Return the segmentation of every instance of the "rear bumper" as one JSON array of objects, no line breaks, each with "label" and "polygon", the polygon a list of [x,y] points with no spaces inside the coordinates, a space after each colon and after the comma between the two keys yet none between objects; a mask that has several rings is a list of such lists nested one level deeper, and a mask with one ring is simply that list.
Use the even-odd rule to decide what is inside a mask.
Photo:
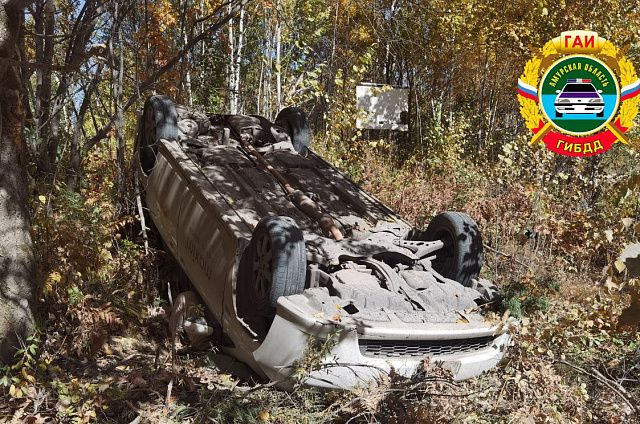
[{"label": "rear bumper", "polygon": [[332,334],[337,341],[328,352],[315,351],[321,365],[310,373],[298,377],[304,385],[328,389],[346,389],[358,386],[367,385],[369,381],[393,371],[398,374],[408,377],[414,374],[424,359],[428,357],[432,364],[437,364],[451,372],[455,381],[460,381],[477,376],[495,366],[505,354],[512,338],[505,332],[495,337],[486,335],[492,333],[491,328],[487,328],[474,336],[469,331],[443,333],[439,331],[422,331],[418,334],[412,334],[410,343],[432,342],[443,345],[459,342],[475,337],[489,339],[482,348],[454,353],[423,355],[413,352],[411,356],[405,355],[386,356],[382,354],[372,355],[363,346],[365,340],[393,345],[391,336],[401,343],[408,341],[407,334],[387,335],[383,338],[369,338],[354,326],[342,326],[331,321],[310,320],[296,312],[295,305],[286,299],[281,298],[278,307],[278,313],[266,338],[260,347],[254,353],[254,357],[261,370],[273,381],[278,381],[281,388],[292,388],[296,381],[296,373],[303,361],[309,344],[310,336],[321,342],[325,340]]}]

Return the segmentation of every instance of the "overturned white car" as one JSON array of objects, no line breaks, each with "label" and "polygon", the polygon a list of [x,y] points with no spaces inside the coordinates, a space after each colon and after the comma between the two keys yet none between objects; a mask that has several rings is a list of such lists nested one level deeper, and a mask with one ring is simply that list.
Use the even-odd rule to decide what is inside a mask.
[{"label": "overturned white car", "polygon": [[299,108],[285,108],[273,123],[262,117],[234,115],[204,115],[174,104],[162,95],[148,98],[139,124],[138,145],[140,172],[149,212],[165,243],[188,276],[206,309],[209,325],[185,321],[185,329],[195,334],[209,334],[214,319],[225,334],[223,351],[248,364],[258,374],[291,388],[295,371],[303,359],[310,340],[320,343],[330,337],[335,340],[311,373],[303,377],[303,384],[329,388],[350,388],[392,370],[409,377],[426,357],[451,371],[457,381],[473,377],[494,366],[504,356],[510,337],[504,328],[486,323],[477,306],[491,299],[492,286],[478,278],[482,260],[482,241],[476,223],[464,213],[448,212],[436,216],[424,232],[414,228],[308,148],[309,132],[306,116]]}]

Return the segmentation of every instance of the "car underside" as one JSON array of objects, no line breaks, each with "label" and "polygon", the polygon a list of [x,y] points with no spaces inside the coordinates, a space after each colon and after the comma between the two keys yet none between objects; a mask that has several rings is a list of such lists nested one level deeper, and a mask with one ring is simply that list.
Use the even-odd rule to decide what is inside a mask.
[{"label": "car underside", "polygon": [[[209,334],[214,321],[225,333],[224,351],[247,363],[254,371],[286,388],[292,386],[297,378],[306,385],[329,388],[351,388],[392,371],[410,377],[425,359],[449,369],[457,380],[473,377],[494,366],[503,356],[511,339],[505,327],[486,322],[481,307],[495,298],[495,286],[478,276],[482,262],[482,239],[475,221],[461,212],[445,212],[435,217],[425,231],[417,230],[309,148],[310,134],[305,113],[297,108],[284,108],[273,122],[257,116],[205,114],[174,104],[163,95],[148,98],[139,123],[138,144],[140,174],[150,215],[166,246],[184,270],[206,311],[205,317],[185,314],[184,329],[196,337]],[[321,355],[317,365],[303,376],[295,374],[311,351]]]}]

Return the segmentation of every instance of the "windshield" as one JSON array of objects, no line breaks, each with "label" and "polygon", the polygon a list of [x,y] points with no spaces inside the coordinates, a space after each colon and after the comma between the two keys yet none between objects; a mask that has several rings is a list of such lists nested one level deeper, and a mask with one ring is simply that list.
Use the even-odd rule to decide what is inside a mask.
[{"label": "windshield", "polygon": [[563,92],[572,92],[591,93],[595,93],[596,91],[595,87],[592,84],[588,83],[569,83],[564,87]]}]

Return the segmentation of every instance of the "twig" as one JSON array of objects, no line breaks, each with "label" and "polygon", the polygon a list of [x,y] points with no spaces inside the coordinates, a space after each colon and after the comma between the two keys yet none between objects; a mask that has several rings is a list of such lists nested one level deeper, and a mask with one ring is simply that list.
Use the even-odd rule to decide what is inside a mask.
[{"label": "twig", "polygon": [[166,396],[165,401],[165,414],[167,417],[170,411],[171,401],[171,397],[172,389],[175,377],[173,376],[168,384]]},{"label": "twig", "polygon": [[[607,385],[611,389],[615,391],[618,390],[620,395],[624,397],[628,404],[631,400],[631,397],[624,387],[617,382],[611,379],[606,377],[602,374],[595,368],[591,368],[592,373],[600,379],[600,381]],[[640,413],[640,406],[633,404],[632,407],[636,412],[636,413]]]},{"label": "twig", "polygon": [[161,348],[159,345],[156,350],[154,362],[154,368],[158,370],[159,364],[161,350]]},{"label": "twig", "polygon": [[[345,424],[348,424],[357,419],[365,416],[368,415],[370,416],[371,420],[367,420],[367,422],[373,422],[378,423],[380,422],[376,419],[374,414],[370,411],[363,411],[351,417]],[[371,421],[374,420],[376,421]]]},{"label": "twig", "polygon": [[118,367],[124,364],[137,357],[138,356],[148,356],[137,353],[135,353],[127,356],[128,357],[123,358],[119,361],[109,365],[102,367],[104,366],[97,365],[98,369],[99,369],[103,372],[109,372]]},{"label": "twig", "polygon": [[[239,393],[243,398],[247,398],[251,393],[264,389],[270,388],[275,386],[282,381],[278,380],[275,380],[268,383],[260,384],[258,384],[248,389],[244,390]],[[230,391],[234,391],[233,389]]]},{"label": "twig", "polygon": [[168,384],[165,403],[165,413],[168,417],[170,411],[171,401],[171,394],[174,381],[176,377],[175,363],[176,351],[175,343],[177,335],[173,334],[171,336],[172,340],[171,353],[171,358],[172,376],[170,381]]},{"label": "twig", "polygon": [[567,366],[587,376],[589,376],[599,381],[609,388],[613,392],[625,401],[627,404],[636,414],[640,414],[640,407],[633,402],[629,397],[628,394],[624,388],[615,382],[608,378],[604,376],[599,372],[592,367],[592,373],[586,370],[568,362],[563,360],[556,360],[555,363],[560,363]]},{"label": "twig", "polygon": [[516,259],[511,255],[505,253],[495,249],[485,244],[482,246],[487,249],[493,252],[501,255],[525,267],[531,270],[531,266],[524,263]]},{"label": "twig", "polygon": [[143,236],[145,255],[149,256],[149,246],[147,230],[144,212],[141,199],[139,182],[137,172],[134,172],[134,181],[136,196],[136,205],[137,207],[141,225],[141,231]]},{"label": "twig", "polygon": [[128,424],[138,424],[141,420],[141,410],[133,405],[129,400],[125,400],[125,404],[135,413],[137,414],[137,417],[132,421]]},{"label": "twig", "polygon": [[72,72],[78,70],[83,65],[84,61],[93,57],[93,56],[102,54],[104,47],[103,45],[96,45],[91,47],[88,51],[76,58],[73,62],[62,65],[57,65],[45,63],[23,61],[7,58],[0,58],[0,63],[25,69],[41,69],[62,72]]}]

